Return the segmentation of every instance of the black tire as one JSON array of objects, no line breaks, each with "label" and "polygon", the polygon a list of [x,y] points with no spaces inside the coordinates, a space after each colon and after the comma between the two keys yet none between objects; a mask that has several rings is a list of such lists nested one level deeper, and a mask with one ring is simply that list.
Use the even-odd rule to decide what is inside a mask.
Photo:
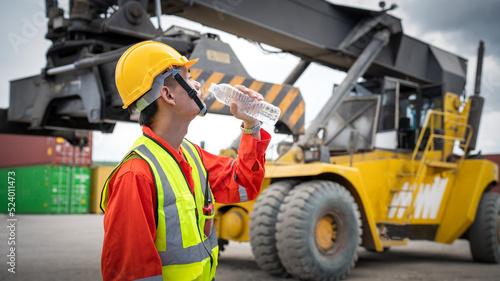
[{"label": "black tire", "polygon": [[259,267],[272,275],[278,276],[282,276],[287,274],[285,269],[281,263],[277,252],[275,235],[276,231],[276,225],[279,209],[284,199],[289,192],[298,182],[293,180],[287,180],[270,184],[257,199],[250,217],[250,232],[249,230],[251,248],[256,261]]},{"label": "black tire", "polygon": [[474,260],[479,262],[494,263],[500,263],[500,195],[496,193],[486,193],[482,195],[477,211],[475,219],[469,230],[469,239],[471,252]]},{"label": "black tire", "polygon": [[[282,205],[278,217],[276,238],[279,257],[288,272],[295,277],[304,280],[339,280],[346,277],[355,264],[358,258],[358,248],[361,242],[362,232],[360,214],[356,203],[346,188],[337,183],[321,180],[305,182],[296,186],[289,194]],[[324,226],[332,231],[322,231]]]}]

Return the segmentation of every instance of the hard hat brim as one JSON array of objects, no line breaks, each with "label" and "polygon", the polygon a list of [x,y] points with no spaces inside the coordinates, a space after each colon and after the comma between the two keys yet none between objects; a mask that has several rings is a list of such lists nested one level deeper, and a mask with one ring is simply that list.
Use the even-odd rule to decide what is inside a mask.
[{"label": "hard hat brim", "polygon": [[197,62],[198,62],[199,58],[195,58],[197,59],[190,60],[186,62],[183,66],[187,68],[189,68]]}]

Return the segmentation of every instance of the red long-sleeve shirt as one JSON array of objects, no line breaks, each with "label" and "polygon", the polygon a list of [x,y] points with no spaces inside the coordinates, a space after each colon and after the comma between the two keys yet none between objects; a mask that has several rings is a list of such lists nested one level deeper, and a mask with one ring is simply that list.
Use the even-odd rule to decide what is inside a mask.
[{"label": "red long-sleeve shirt", "polygon": [[[141,159],[134,158],[125,162],[117,171],[110,180],[108,188],[109,199],[104,218],[104,238],[101,263],[101,268],[103,280],[134,280],[162,274],[161,261],[155,246],[156,232],[155,212],[156,208],[156,192],[152,173],[147,163]],[[217,156],[206,151],[195,145],[199,152],[206,169],[210,170],[209,177],[210,186],[217,203],[233,203],[240,202],[239,185],[243,186],[247,190],[248,200],[252,200],[258,195],[264,175],[265,153],[271,137],[265,130],[261,130],[261,141],[243,133],[238,152],[238,156],[234,163],[232,158]],[[169,151],[180,165],[192,191],[193,189],[192,169],[180,151],[176,151],[149,128],[144,125],[143,132],[157,141]]]}]

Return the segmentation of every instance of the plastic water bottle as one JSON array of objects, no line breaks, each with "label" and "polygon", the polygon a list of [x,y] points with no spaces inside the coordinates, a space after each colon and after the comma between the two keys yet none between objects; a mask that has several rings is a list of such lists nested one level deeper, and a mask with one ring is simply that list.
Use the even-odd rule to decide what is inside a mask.
[{"label": "plastic water bottle", "polygon": [[281,110],[277,107],[264,101],[259,101],[243,93],[232,86],[228,84],[216,84],[212,83],[208,89],[209,93],[213,93],[217,100],[222,103],[226,105],[230,106],[232,102],[236,103],[239,110],[245,113],[250,116],[255,118],[260,121],[273,125],[277,122],[281,112]]}]

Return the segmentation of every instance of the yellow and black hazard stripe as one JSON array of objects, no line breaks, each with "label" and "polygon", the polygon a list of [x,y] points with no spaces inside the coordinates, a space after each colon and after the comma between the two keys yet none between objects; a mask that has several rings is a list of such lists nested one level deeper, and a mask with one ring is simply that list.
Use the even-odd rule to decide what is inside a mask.
[{"label": "yellow and black hazard stripe", "polygon": [[[205,99],[208,95],[208,89],[211,83],[219,84],[224,83],[232,85],[240,84],[262,94],[267,102],[271,103],[277,106],[281,109],[281,115],[275,127],[275,132],[287,134],[298,135],[304,133],[305,111],[305,106],[304,101],[299,89],[290,85],[266,83],[258,81],[252,78],[238,76],[217,72],[191,68],[191,77],[201,83],[201,89]],[[223,105],[214,98],[205,101],[209,112],[220,114],[231,115],[228,107]]]}]

